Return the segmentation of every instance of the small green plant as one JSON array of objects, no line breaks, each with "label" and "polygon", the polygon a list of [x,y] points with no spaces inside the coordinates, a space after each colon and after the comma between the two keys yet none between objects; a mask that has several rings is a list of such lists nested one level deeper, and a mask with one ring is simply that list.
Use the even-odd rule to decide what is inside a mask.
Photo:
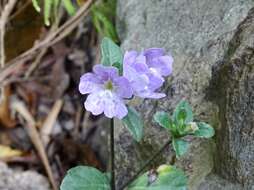
[{"label": "small green plant", "polygon": [[209,124],[202,122],[194,122],[193,119],[193,113],[191,108],[187,101],[181,101],[177,106],[175,110],[174,111],[172,116],[170,116],[165,112],[157,112],[154,116],[154,120],[162,127],[166,129],[171,134],[173,147],[175,151],[178,158],[187,152],[189,146],[189,142],[186,141],[182,138],[188,135],[192,135],[201,138],[209,138],[213,136],[214,134],[214,130]]},{"label": "small green plant", "polygon": [[[84,107],[94,115],[98,115],[104,113],[106,117],[111,118],[111,129],[110,133],[111,141],[111,171],[110,176],[101,172],[94,168],[82,166],[79,166],[69,170],[62,182],[60,189],[65,190],[115,190],[114,161],[114,127],[113,116],[121,121],[128,130],[133,138],[138,142],[142,140],[144,124],[140,113],[132,107],[126,105],[125,99],[130,99],[136,96],[143,98],[150,98],[157,99],[165,97],[166,95],[157,91],[163,84],[164,80],[163,77],[169,76],[172,72],[172,68],[173,58],[169,55],[165,55],[165,51],[161,48],[151,48],[139,54],[135,51],[126,52],[123,54],[119,46],[115,44],[110,38],[103,38],[101,46],[101,56],[102,54],[101,64],[94,66],[93,72],[87,73],[81,76],[79,87],[80,94],[88,94]],[[157,112],[154,116],[154,120],[171,134],[169,141],[155,154],[151,157],[143,167],[138,171],[136,175],[121,187],[118,189],[137,190],[187,190],[187,178],[183,171],[172,165],[161,165],[156,169],[143,173],[143,170],[148,167],[153,160],[166,148],[172,143],[173,149],[175,150],[176,158],[180,158],[188,150],[189,142],[185,141],[184,137],[190,135],[201,138],[209,138],[214,135],[214,131],[211,126],[203,122],[197,122],[193,121],[193,113],[189,104],[185,101],[181,101],[176,107],[171,117],[167,112]]]},{"label": "small green plant", "polygon": [[73,15],[76,11],[76,9],[74,5],[71,0],[43,0],[45,1],[39,0],[32,0],[33,5],[36,10],[36,11],[41,12],[41,8],[43,5],[43,9],[44,21],[45,25],[49,26],[50,24],[50,20],[56,18],[59,8],[60,5],[63,5],[65,9],[68,13],[69,15]]}]

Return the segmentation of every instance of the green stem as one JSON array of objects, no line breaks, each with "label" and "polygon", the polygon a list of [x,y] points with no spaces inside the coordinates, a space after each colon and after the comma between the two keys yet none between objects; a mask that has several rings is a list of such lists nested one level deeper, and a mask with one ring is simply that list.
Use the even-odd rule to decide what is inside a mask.
[{"label": "green stem", "polygon": [[115,190],[115,170],[114,155],[115,157],[114,152],[114,121],[113,117],[110,121],[110,151],[111,155],[110,159],[111,163],[110,162],[111,170],[111,189],[114,190]]},{"label": "green stem", "polygon": [[121,190],[122,190],[132,183],[137,177],[139,177],[140,174],[154,161],[157,157],[158,156],[173,142],[170,140],[168,140],[164,145],[164,146],[157,151],[150,159],[146,162],[136,174],[123,185],[120,189]]}]

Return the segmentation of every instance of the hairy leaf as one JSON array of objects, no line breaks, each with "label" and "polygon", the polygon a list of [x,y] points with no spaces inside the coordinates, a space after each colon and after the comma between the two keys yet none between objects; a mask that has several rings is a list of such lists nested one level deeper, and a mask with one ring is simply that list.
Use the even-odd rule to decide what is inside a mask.
[{"label": "hairy leaf", "polygon": [[141,118],[139,113],[133,108],[132,107],[128,107],[128,115],[122,119],[124,125],[129,131],[134,139],[139,142],[142,139],[143,135],[143,129],[144,127],[143,122]]},{"label": "hairy leaf", "polygon": [[67,174],[64,178],[61,184],[60,189],[61,190],[110,190],[110,184],[109,180],[106,175],[102,173],[98,170],[94,168],[90,167],[82,166],[78,166],[69,170]]},{"label": "hairy leaf", "polygon": [[167,128],[165,129],[170,129],[170,125],[172,125],[172,121],[170,120],[169,115],[165,112],[156,112],[156,113],[153,117],[156,122],[162,127]]},{"label": "hairy leaf", "polygon": [[121,70],[122,66],[123,58],[122,52],[119,46],[115,44],[112,40],[106,37],[104,38],[103,39],[101,45],[102,63],[103,65],[108,66],[112,66],[117,63],[119,63],[119,68],[117,69]]},{"label": "hairy leaf", "polygon": [[194,136],[206,138],[212,138],[210,137],[214,136],[215,133],[213,127],[212,127],[208,124],[203,122],[199,122],[198,124],[197,122],[198,128],[199,129],[194,132]]},{"label": "hairy leaf", "polygon": [[178,158],[186,153],[188,149],[189,145],[190,144],[186,141],[179,138],[173,138],[172,145],[173,143],[173,149],[175,150],[177,158]]},{"label": "hairy leaf", "polygon": [[180,102],[176,107],[173,114],[174,121],[177,123],[179,123],[183,122],[183,124],[186,124],[193,121],[193,115],[192,110],[188,102],[183,100],[183,101]]},{"label": "hairy leaf", "polygon": [[187,178],[182,170],[176,168],[176,167],[169,165],[163,165],[158,168],[157,171],[146,172],[135,180],[128,188],[128,190],[187,190]]}]

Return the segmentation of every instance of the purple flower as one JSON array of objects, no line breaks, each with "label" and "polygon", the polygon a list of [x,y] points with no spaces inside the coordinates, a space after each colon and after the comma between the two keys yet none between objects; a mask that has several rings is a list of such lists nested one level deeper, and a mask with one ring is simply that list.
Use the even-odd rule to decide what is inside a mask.
[{"label": "purple flower", "polygon": [[124,57],[123,66],[123,74],[130,82],[133,89],[135,95],[144,98],[153,98],[157,99],[160,98],[165,97],[165,94],[156,92],[164,83],[164,78],[172,73],[172,69],[173,59],[171,55],[165,55],[164,49],[158,48],[151,48],[139,54],[135,51],[130,51],[125,53]]},{"label": "purple flower", "polygon": [[126,78],[122,76],[118,76],[118,72],[117,68],[113,67],[106,66],[100,65],[95,65],[93,68],[93,73],[87,73],[81,76],[79,86],[79,90],[81,94],[89,94],[85,102],[85,108],[89,111],[91,111],[93,115],[98,115],[104,112],[105,115],[109,118],[117,117],[117,118],[121,119],[127,115],[128,111],[124,103],[124,98],[132,98],[133,92],[129,82]]}]

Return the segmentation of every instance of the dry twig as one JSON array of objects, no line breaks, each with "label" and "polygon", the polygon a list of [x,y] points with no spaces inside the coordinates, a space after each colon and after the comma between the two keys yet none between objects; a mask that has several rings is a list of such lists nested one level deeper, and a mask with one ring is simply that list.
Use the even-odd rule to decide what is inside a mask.
[{"label": "dry twig", "polygon": [[61,99],[56,101],[48,115],[41,128],[41,133],[42,141],[44,144],[46,146],[50,140],[50,138],[49,138],[52,131],[54,125],[61,109],[63,104],[63,99],[62,101]]},{"label": "dry twig", "polygon": [[[0,17],[0,69],[4,67],[5,65],[5,45],[4,41],[5,33],[5,28],[7,21],[8,23],[8,18],[12,11],[15,5],[17,0],[9,0],[8,2],[3,9],[3,11],[1,10],[2,13]],[[2,86],[0,90],[2,91],[2,92],[1,96],[0,101],[5,97],[1,97],[4,96],[4,87]]]},{"label": "dry twig", "polygon": [[14,71],[18,68],[25,62],[33,57],[39,51],[44,48],[49,47],[61,40],[65,37],[72,31],[76,28],[83,18],[87,15],[89,11],[89,7],[90,7],[93,1],[94,0],[87,0],[85,4],[77,11],[77,13],[66,22],[53,33],[49,34],[44,40],[37,44],[32,48],[28,50],[19,56],[9,62],[4,68],[0,70],[0,84],[2,84],[5,79]]},{"label": "dry twig", "polygon": [[52,170],[50,166],[49,161],[47,157],[46,152],[45,150],[39,134],[36,128],[36,123],[34,119],[26,107],[22,102],[18,101],[13,101],[12,105],[12,109],[18,112],[26,121],[27,125],[25,125],[29,136],[30,136],[31,140],[35,147],[38,152],[39,155],[45,168],[50,181],[54,190],[56,190],[58,189],[54,179]]},{"label": "dry twig", "polygon": [[4,67],[5,63],[5,47],[4,43],[5,29],[6,24],[8,20],[8,18],[12,11],[15,5],[17,0],[9,0],[7,4],[5,6],[2,12],[0,19],[0,66],[3,67]]}]

